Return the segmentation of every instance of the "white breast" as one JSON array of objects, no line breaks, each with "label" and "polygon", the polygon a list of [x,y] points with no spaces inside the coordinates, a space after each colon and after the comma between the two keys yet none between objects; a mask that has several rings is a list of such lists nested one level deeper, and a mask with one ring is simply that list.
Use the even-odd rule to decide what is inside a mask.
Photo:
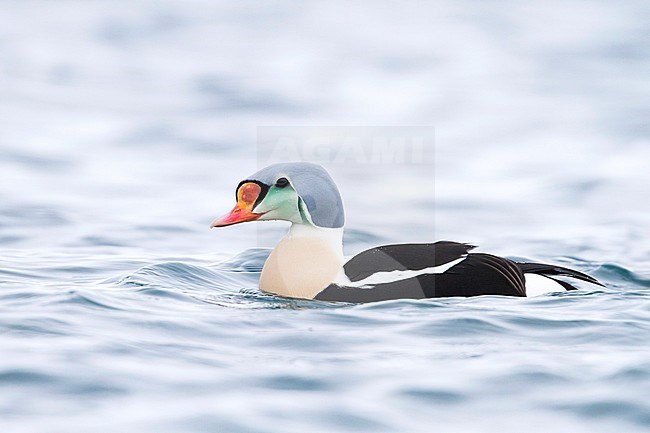
[{"label": "white breast", "polygon": [[342,229],[327,229],[294,224],[287,235],[278,244],[265,262],[260,279],[260,289],[264,291],[287,297],[312,299],[333,281],[342,267],[343,262],[342,247]]}]

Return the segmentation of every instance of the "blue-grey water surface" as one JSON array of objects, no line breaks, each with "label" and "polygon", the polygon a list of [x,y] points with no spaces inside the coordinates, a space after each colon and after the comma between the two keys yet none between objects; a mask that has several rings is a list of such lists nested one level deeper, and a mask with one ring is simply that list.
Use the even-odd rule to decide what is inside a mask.
[{"label": "blue-grey water surface", "polygon": [[[0,18],[0,430],[4,432],[550,432],[639,432],[650,430],[650,111],[648,94],[650,10],[645,1],[455,2],[391,2],[33,1],[4,1]],[[480,251],[570,266],[599,278],[607,288],[582,285],[579,291],[522,299],[493,296],[347,305],[284,299],[260,293],[256,281],[269,248],[287,227],[281,223],[248,224],[210,232],[209,221],[232,207],[237,183],[261,165],[257,126],[308,126],[430,126],[435,128],[435,165],[376,164],[327,157],[322,160],[335,177],[347,207],[346,255],[382,243],[449,239],[481,245]]]}]

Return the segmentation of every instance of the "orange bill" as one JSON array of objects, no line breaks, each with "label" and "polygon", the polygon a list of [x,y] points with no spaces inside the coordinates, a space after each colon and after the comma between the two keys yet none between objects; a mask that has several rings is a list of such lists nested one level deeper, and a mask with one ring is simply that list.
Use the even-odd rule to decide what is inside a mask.
[{"label": "orange bill", "polygon": [[261,192],[261,188],[257,183],[251,182],[246,182],[240,186],[237,192],[237,203],[233,209],[227,214],[214,220],[211,225],[211,228],[228,226],[244,222],[258,220],[264,213],[253,213],[252,211],[253,207]]}]

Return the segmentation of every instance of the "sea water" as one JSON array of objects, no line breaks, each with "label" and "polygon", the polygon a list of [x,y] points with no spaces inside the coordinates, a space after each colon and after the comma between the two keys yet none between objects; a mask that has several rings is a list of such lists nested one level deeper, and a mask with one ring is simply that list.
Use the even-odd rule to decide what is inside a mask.
[{"label": "sea water", "polygon": [[[641,432],[650,430],[650,137],[648,126],[647,2],[438,2],[424,5],[398,2],[242,2],[174,1],[54,2],[3,2],[0,24],[0,432],[549,432]],[[249,224],[210,231],[210,220],[232,208],[237,183],[263,165],[258,126],[281,127],[287,135],[316,124],[338,131],[365,125],[380,136],[384,127],[426,126],[435,129],[432,162],[348,160],[327,155],[319,160],[332,172],[347,208],[346,255],[384,243],[453,240],[479,245],[479,251],[570,267],[597,277],[606,287],[580,285],[580,290],[523,299],[494,296],[421,300],[398,300],[360,305],[284,299],[259,292],[256,284],[266,256],[287,227],[282,223]]]}]

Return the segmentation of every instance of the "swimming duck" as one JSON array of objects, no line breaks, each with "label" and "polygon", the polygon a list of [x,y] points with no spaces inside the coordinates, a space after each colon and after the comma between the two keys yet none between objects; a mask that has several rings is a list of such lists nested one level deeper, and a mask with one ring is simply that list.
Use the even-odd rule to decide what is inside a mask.
[{"label": "swimming duck", "polygon": [[237,203],[229,213],[213,221],[210,228],[223,227],[250,221],[269,220],[283,220],[291,223],[288,233],[282,238],[266,260],[260,277],[259,286],[262,291],[286,297],[348,302],[369,302],[405,298],[416,299],[436,297],[491,295],[503,295],[525,297],[553,291],[575,290],[575,287],[557,277],[567,277],[601,285],[597,280],[583,273],[562,267],[536,263],[521,263],[489,254],[471,252],[475,247],[469,244],[449,241],[440,241],[433,243],[385,245],[366,250],[345,262],[342,245],[345,216],[340,192],[329,174],[321,165],[304,162],[293,162],[270,165],[241,181],[235,191]]}]

